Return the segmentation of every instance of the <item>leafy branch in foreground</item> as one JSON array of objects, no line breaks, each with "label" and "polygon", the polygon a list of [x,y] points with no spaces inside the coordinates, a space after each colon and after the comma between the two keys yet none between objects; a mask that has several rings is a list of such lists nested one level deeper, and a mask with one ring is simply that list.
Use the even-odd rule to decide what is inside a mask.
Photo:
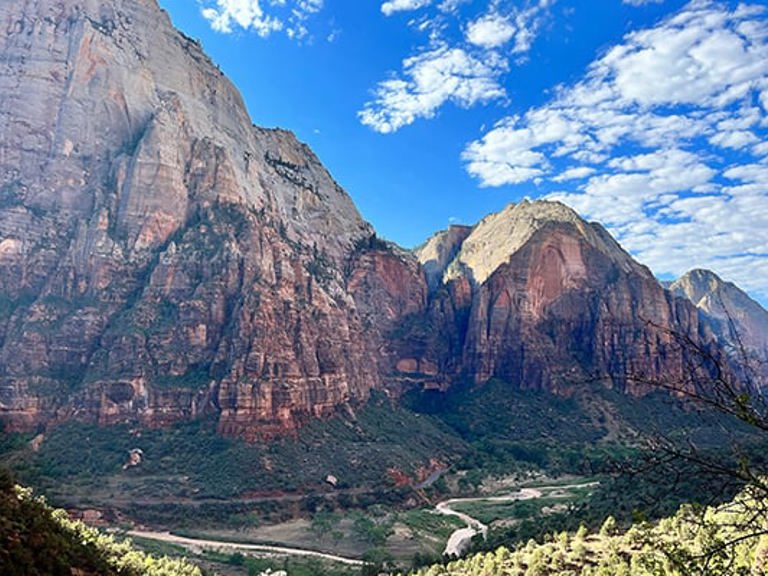
[{"label": "leafy branch in foreground", "polygon": [[[707,508],[688,508],[688,525],[705,534],[717,533],[712,546],[701,548],[695,553],[677,548],[674,541],[660,547],[682,574],[737,574],[738,552],[747,541],[760,542],[763,550],[768,524],[768,467],[765,448],[768,443],[768,406],[765,395],[766,367],[747,352],[737,332],[733,332],[731,349],[723,349],[649,322],[662,338],[675,345],[680,357],[685,363],[682,377],[676,380],[644,377],[641,373],[630,375],[630,381],[647,389],[662,389],[683,400],[689,410],[696,411],[709,428],[719,430],[716,438],[698,438],[694,430],[681,429],[673,433],[656,431],[640,437],[646,453],[639,462],[625,463],[623,471],[632,474],[640,474],[652,469],[660,469],[717,478],[725,490],[743,489],[742,493],[715,516]],[[720,495],[711,495],[714,500]]]}]

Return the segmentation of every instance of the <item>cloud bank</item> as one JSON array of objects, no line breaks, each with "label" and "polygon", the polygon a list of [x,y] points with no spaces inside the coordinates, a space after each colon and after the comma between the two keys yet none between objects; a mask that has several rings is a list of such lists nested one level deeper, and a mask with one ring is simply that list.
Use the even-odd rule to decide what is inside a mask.
[{"label": "cloud bank", "polygon": [[445,104],[451,103],[465,108],[494,101],[502,101],[508,96],[501,80],[518,58],[528,52],[539,28],[546,15],[550,0],[541,0],[522,8],[502,0],[485,1],[483,12],[474,20],[466,22],[460,8],[464,0],[446,0],[436,5],[429,0],[390,0],[382,4],[382,12],[387,16],[401,11],[422,12],[421,17],[411,21],[411,25],[429,34],[428,42],[413,54],[404,59],[400,72],[390,72],[389,78],[381,81],[373,91],[373,97],[358,114],[362,123],[381,133],[391,133],[411,124],[420,118],[433,118]]},{"label": "cloud bank", "polygon": [[324,0],[199,0],[201,4],[201,13],[215,31],[226,33],[231,33],[238,29],[255,32],[260,36],[265,38],[276,32],[283,32],[291,38],[302,38],[308,34],[306,22],[310,16],[323,9]]},{"label": "cloud bank", "polygon": [[584,215],[607,224],[623,245],[657,273],[678,275],[695,265],[709,267],[764,298],[768,298],[768,47],[768,19],[765,6],[741,4],[733,8],[719,3],[697,0],[654,27],[631,33],[592,64],[582,81],[558,88],[557,95],[544,105],[500,120],[487,134],[467,146],[462,157],[468,170],[483,186],[532,185],[548,182],[567,184],[569,189],[549,195],[576,208]]}]

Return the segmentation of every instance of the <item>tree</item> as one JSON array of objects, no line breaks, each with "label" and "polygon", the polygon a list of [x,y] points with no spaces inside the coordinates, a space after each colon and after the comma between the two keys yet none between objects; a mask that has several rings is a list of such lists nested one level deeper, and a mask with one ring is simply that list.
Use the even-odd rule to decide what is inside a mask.
[{"label": "tree", "polygon": [[647,388],[664,390],[680,400],[686,409],[696,411],[709,428],[719,430],[721,449],[715,449],[689,432],[684,434],[656,430],[643,436],[644,456],[640,462],[621,468],[626,472],[636,474],[660,469],[679,475],[694,473],[716,478],[726,493],[742,492],[726,508],[714,513],[704,507],[690,507],[684,512],[697,533],[691,535],[698,543],[697,551],[683,550],[673,541],[665,550],[671,563],[684,574],[731,575],[736,553],[744,551],[743,542],[752,541],[759,552],[755,554],[755,570],[766,570],[767,553],[763,545],[768,535],[768,467],[765,448],[768,444],[768,402],[766,398],[768,374],[764,365],[746,350],[732,322],[733,346],[723,348],[723,342],[716,344],[648,322],[649,326],[676,346],[676,352],[685,364],[678,379],[649,378],[639,374],[628,374],[628,381]]},{"label": "tree", "polygon": [[603,523],[600,529],[599,535],[604,536],[611,536],[615,534],[617,529],[617,524],[615,518],[612,516],[608,516]]}]

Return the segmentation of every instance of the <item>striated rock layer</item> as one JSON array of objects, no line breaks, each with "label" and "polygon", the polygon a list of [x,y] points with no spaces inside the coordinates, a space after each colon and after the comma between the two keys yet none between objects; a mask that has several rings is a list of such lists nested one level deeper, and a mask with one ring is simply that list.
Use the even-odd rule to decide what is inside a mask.
[{"label": "striated rock layer", "polygon": [[[176,31],[154,0],[7,0],[0,15],[0,210],[0,409],[5,423],[17,429],[76,416],[107,424],[130,419],[158,426],[208,411],[217,412],[222,432],[253,437],[294,428],[305,418],[325,415],[341,404],[365,400],[371,388],[379,384],[379,344],[347,287],[347,273],[359,284],[387,285],[365,274],[391,274],[393,279],[413,273],[414,264],[390,254],[382,271],[363,256],[374,232],[309,149],[288,132],[253,127],[238,92],[194,42]],[[410,308],[393,303],[389,322]]]},{"label": "striated rock layer", "polygon": [[764,387],[768,382],[768,312],[733,283],[724,281],[710,270],[693,269],[669,285],[669,290],[676,295],[689,299],[702,313],[713,329],[725,351],[739,365],[746,369],[744,377],[754,380],[754,384]]},{"label": "striated rock layer", "polygon": [[[541,389],[567,395],[585,383],[598,382],[638,395],[648,392],[656,382],[683,382],[688,376],[689,352],[677,336],[684,336],[706,345],[713,336],[690,303],[675,297],[663,288],[647,268],[634,261],[600,225],[583,221],[572,210],[557,202],[523,202],[482,219],[458,244],[441,232],[416,252],[424,267],[441,276],[431,295],[429,310],[405,338],[408,348],[420,351],[419,362],[437,365],[444,385],[463,376],[479,384],[495,376],[519,387]],[[435,245],[446,238],[454,258],[440,260]]]}]

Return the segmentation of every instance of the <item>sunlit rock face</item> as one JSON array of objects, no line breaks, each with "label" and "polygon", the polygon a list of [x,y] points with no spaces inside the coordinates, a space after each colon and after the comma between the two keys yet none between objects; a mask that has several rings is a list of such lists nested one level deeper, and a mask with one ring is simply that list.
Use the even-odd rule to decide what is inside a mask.
[{"label": "sunlit rock face", "polygon": [[768,386],[768,312],[733,283],[724,281],[710,270],[693,269],[669,285],[669,290],[675,294],[688,299],[703,313],[705,320],[709,323],[723,347],[736,364],[746,368],[745,377],[753,379],[762,387]]},{"label": "sunlit rock face", "polygon": [[[253,127],[238,92],[192,40],[176,31],[154,0],[80,1],[6,0],[0,15],[2,67],[0,88],[0,412],[9,427],[24,428],[75,416],[107,424],[131,419],[157,426],[209,412],[217,414],[222,432],[250,437],[293,429],[308,418],[329,414],[339,405],[364,401],[379,381],[379,336],[364,321],[347,285],[351,261],[361,264],[353,272],[355,293],[387,283],[365,275],[383,273],[397,279],[414,274],[414,264],[390,253],[385,267],[366,266],[363,245],[374,232],[310,150],[289,132]],[[410,307],[395,304],[385,312],[390,323]]]},{"label": "sunlit rock face", "polygon": [[294,431],[304,423],[365,402],[374,388],[396,395],[413,385],[444,391],[459,382],[504,378],[513,387],[542,389],[564,394],[594,380],[641,395],[653,378],[676,378],[685,371],[686,359],[671,331],[707,343],[713,336],[693,304],[664,290],[647,269],[634,261],[599,225],[585,222],[567,207],[551,201],[515,204],[473,226],[453,226],[412,253],[381,241],[312,152],[288,131],[253,127],[238,92],[194,42],[176,30],[154,0],[5,0],[0,15],[0,320],[0,417],[8,429],[32,429],[75,417],[107,425],[128,421],[156,427],[206,415],[216,419],[220,432],[253,440]]},{"label": "sunlit rock face", "polygon": [[[694,307],[669,295],[646,267],[636,263],[600,225],[584,221],[561,203],[540,201],[515,204],[482,220],[459,241],[449,242],[450,249],[436,250],[434,245],[445,242],[445,233],[438,234],[417,251],[417,258],[435,275],[428,317],[424,320],[434,337],[422,346],[427,360],[443,368],[453,379],[464,377],[480,383],[496,376],[522,388],[536,388],[568,395],[578,386],[598,382],[640,395],[650,390],[652,381],[676,381],[684,376],[687,354],[674,334],[690,335],[697,341],[708,342],[712,335],[700,322]],[[453,253],[451,260],[436,258],[436,254]]]}]

